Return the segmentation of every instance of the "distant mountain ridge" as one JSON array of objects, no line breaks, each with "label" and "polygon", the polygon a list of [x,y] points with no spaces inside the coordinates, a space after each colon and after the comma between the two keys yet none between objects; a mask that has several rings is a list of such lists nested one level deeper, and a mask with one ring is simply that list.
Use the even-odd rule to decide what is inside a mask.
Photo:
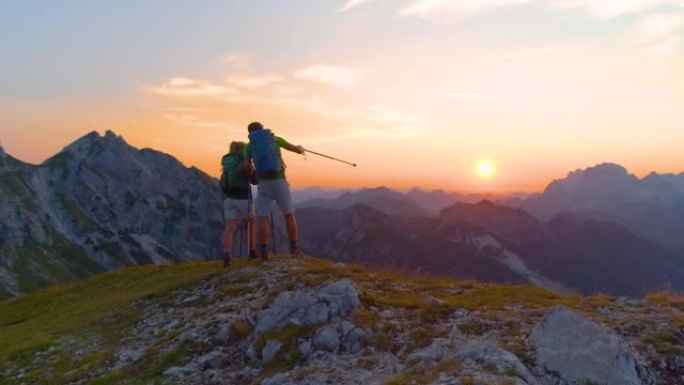
[{"label": "distant mountain ridge", "polygon": [[576,291],[586,294],[601,292],[622,295],[639,295],[669,287],[684,292],[684,261],[664,246],[641,237],[616,224],[561,215],[546,223],[535,218],[523,210],[497,205],[486,200],[476,204],[458,203],[444,210],[438,217],[410,218],[388,215],[364,205],[358,205],[342,210],[311,208],[300,210],[302,243],[306,251],[339,261],[401,270],[406,272],[422,271],[430,274],[486,281],[517,283],[529,282],[558,291]]},{"label": "distant mountain ridge", "polygon": [[582,217],[616,222],[645,237],[674,246],[684,246],[684,180],[684,173],[678,175],[670,174],[663,175],[652,173],[641,180],[630,173],[623,167],[609,162],[569,173],[568,177],[551,182],[542,194],[521,201],[514,204],[528,211],[542,220],[549,220],[556,215],[569,212]]},{"label": "distant mountain ridge", "polygon": [[[615,203],[616,189],[610,185],[591,190],[595,183],[626,180],[629,187],[672,185],[662,197],[676,213],[680,176],[648,176],[647,183],[625,175],[624,169],[608,166],[608,177],[588,177],[582,172],[573,173],[570,182],[558,180],[541,195],[517,200],[519,207],[507,207],[487,199],[471,204],[451,199],[474,200],[477,195],[464,196],[448,192],[415,190],[404,193],[385,188],[345,192],[309,189],[310,196],[326,196],[319,203],[298,209],[301,245],[306,252],[337,260],[411,272],[415,271],[495,282],[532,283],[555,290],[636,295],[669,287],[684,291],[684,260],[678,252],[617,221],[604,204],[611,203],[619,211],[624,202]],[[0,298],[12,297],[53,283],[64,282],[133,264],[161,263],[215,258],[221,255],[222,220],[222,196],[216,180],[195,168],[185,166],[170,155],[149,149],[137,149],[127,144],[123,138],[108,130],[103,136],[95,132],[85,135],[39,166],[20,162],[0,149]],[[281,216],[275,214],[278,251],[288,247]],[[550,210],[544,221],[530,214],[546,209],[555,196],[564,197],[555,213]],[[626,193],[642,205],[653,205],[647,196],[631,190]],[[237,241],[233,252],[245,252]],[[585,199],[596,204],[579,206]]]}]

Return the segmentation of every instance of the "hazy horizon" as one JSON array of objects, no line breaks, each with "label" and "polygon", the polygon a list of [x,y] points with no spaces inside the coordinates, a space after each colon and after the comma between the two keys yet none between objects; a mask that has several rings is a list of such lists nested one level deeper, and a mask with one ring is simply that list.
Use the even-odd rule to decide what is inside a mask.
[{"label": "hazy horizon", "polygon": [[[368,189],[388,188],[399,192],[406,193],[412,190],[422,190],[428,192],[442,190],[447,193],[478,196],[476,195],[507,196],[512,196],[518,194],[531,194],[540,193],[554,180],[566,178],[571,173],[606,164],[614,164],[625,167],[621,165],[613,162],[601,162],[601,163],[568,170],[565,174],[556,176],[546,182],[541,189],[537,190],[485,191],[472,191],[434,187],[427,187],[418,185],[400,186],[396,186],[381,184],[356,186],[340,185],[319,185],[315,184],[307,185],[294,185],[293,190],[304,190],[312,188],[317,188],[330,191],[356,191]],[[58,153],[54,153],[38,161],[32,162],[16,157],[14,153],[3,146],[0,137],[0,144],[6,153],[23,162],[35,165],[39,165]],[[165,153],[174,157],[183,163],[187,167],[195,167],[213,177],[217,178],[221,175],[218,171],[213,173],[203,170],[195,165],[185,163],[173,154],[165,152]],[[672,173],[659,173],[654,171],[641,175],[634,174],[631,170],[626,169],[628,173],[632,174],[641,179],[654,172],[663,175],[679,175],[684,174],[684,170]],[[142,149],[146,148],[158,151],[161,150],[153,148],[137,146],[129,142],[124,136],[112,131],[115,134],[120,136],[130,145],[137,148]],[[65,144],[64,148],[75,141],[83,137],[78,137]],[[95,131],[90,132],[97,132],[101,137],[106,133]],[[328,160],[320,160],[326,162]]]},{"label": "hazy horizon", "polygon": [[220,158],[231,140],[246,140],[246,124],[258,120],[291,142],[358,163],[356,169],[311,156],[307,159],[287,154],[288,174],[293,186],[359,187],[384,185],[402,189],[413,187],[463,192],[537,192],[570,171],[606,162],[621,164],[640,178],[651,172],[681,173],[681,149],[684,145],[684,1],[543,0],[325,0],[227,2],[212,0],[192,4],[178,0],[140,3],[128,0],[114,3],[46,2],[30,1],[12,2],[1,10],[0,139],[7,152],[29,163],[39,163],[78,137],[94,130],[113,130],[135,146],[161,150],[216,177]]}]

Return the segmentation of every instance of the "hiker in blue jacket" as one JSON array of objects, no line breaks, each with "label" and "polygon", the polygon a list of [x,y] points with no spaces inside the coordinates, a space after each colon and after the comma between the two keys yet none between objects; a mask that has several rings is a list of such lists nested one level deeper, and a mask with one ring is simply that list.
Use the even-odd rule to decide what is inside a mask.
[{"label": "hiker in blue jacket", "polygon": [[290,244],[290,254],[294,257],[299,257],[303,255],[298,243],[297,225],[294,207],[291,196],[290,187],[285,174],[285,165],[281,153],[281,148],[300,154],[304,154],[303,147],[290,144],[284,139],[273,134],[270,129],[265,129],[261,123],[253,122],[248,125],[249,142],[245,150],[245,165],[248,175],[254,171],[259,182],[256,203],[257,226],[259,234],[260,254],[263,259],[269,259],[268,242],[269,216],[273,202],[277,203],[284,215]]}]

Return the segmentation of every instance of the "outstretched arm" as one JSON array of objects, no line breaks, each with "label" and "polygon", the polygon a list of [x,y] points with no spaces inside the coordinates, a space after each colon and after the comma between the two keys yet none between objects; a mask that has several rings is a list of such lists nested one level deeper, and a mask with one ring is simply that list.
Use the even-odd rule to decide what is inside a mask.
[{"label": "outstretched arm", "polygon": [[304,148],[300,145],[293,145],[289,143],[285,140],[277,137],[276,140],[279,146],[289,151],[294,152],[298,154],[304,154],[305,152]]},{"label": "outstretched arm", "polygon": [[288,143],[282,147],[289,151],[294,152],[298,154],[304,154],[305,150],[304,149],[301,145],[293,145]]}]

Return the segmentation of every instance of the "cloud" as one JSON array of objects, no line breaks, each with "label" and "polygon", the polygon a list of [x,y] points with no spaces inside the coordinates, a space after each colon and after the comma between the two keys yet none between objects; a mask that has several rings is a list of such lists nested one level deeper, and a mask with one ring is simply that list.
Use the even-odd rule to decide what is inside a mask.
[{"label": "cloud", "polygon": [[525,5],[530,3],[545,4],[557,9],[578,9],[593,17],[601,19],[610,19],[632,14],[640,14],[650,11],[659,7],[670,6],[684,7],[684,0],[548,0],[544,1],[540,0],[414,0],[405,7],[398,11],[399,16],[407,16],[420,17],[437,23],[454,24],[486,13],[493,12],[504,7]]},{"label": "cloud", "polygon": [[369,3],[377,1],[378,0],[348,0],[342,7],[338,9],[338,12],[342,13],[367,3]]},{"label": "cloud", "polygon": [[449,98],[467,101],[481,101],[487,100],[491,99],[487,96],[481,93],[449,93],[445,95]]},{"label": "cloud", "polygon": [[456,23],[471,18],[480,14],[490,12],[502,7],[526,4],[533,0],[415,0],[404,8],[399,10],[399,16],[411,16],[420,17],[432,21],[449,24]]},{"label": "cloud", "polygon": [[306,80],[343,88],[354,88],[359,85],[360,81],[358,72],[356,70],[349,68],[340,66],[317,64],[293,72],[293,77],[297,79]]},{"label": "cloud", "polygon": [[240,53],[229,53],[222,56],[221,61],[224,63],[234,67],[238,69],[245,69],[250,67],[251,61],[251,57],[248,55]]},{"label": "cloud", "polygon": [[[321,126],[326,129],[315,131],[313,137],[310,131],[306,131],[307,140],[349,139],[364,137],[407,138],[417,136],[426,118],[388,105],[367,104],[355,98],[349,98],[347,89],[359,85],[359,74],[354,70],[346,67],[316,64],[293,72],[291,78],[275,73],[259,75],[252,74],[252,68],[234,68],[226,74],[221,82],[213,82],[188,76],[173,77],[157,86],[145,88],[148,93],[159,97],[163,107],[162,116],[178,125],[190,127],[223,129],[240,126],[257,115],[271,121],[284,122],[293,127],[292,135],[297,136],[297,127]],[[317,84],[331,85],[335,87],[321,87]]]},{"label": "cloud", "polygon": [[644,46],[647,52],[662,54],[673,54],[677,52],[682,42],[682,36],[684,33],[684,14],[653,14],[643,17],[636,28],[636,40],[637,44]]},{"label": "cloud", "polygon": [[534,58],[553,55],[555,54],[581,50],[587,47],[583,44],[573,43],[566,43],[562,44],[556,44],[537,47],[530,48],[512,52],[502,55],[502,58],[507,59],[521,59]]},{"label": "cloud", "polygon": [[658,7],[667,6],[684,6],[684,0],[554,0],[554,5],[561,8],[577,8],[596,18],[605,19],[611,19],[626,15],[643,13]]},{"label": "cloud", "polygon": [[229,96],[236,95],[237,91],[230,87],[213,84],[207,81],[185,77],[174,77],[163,83],[157,87],[148,88],[148,92],[159,95],[185,98],[194,97],[223,98]]},{"label": "cloud", "polygon": [[226,78],[225,81],[226,83],[235,85],[241,87],[252,89],[262,88],[282,81],[282,77],[278,75],[272,74],[266,74],[262,75],[257,75],[253,76],[243,75],[233,75]]}]

